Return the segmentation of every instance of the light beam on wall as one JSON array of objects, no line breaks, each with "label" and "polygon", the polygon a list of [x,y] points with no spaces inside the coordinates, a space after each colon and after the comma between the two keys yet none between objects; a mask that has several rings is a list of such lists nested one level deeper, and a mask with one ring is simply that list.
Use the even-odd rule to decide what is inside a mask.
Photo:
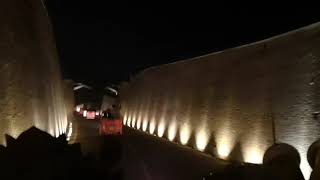
[{"label": "light beam on wall", "polygon": [[168,130],[168,139],[171,141],[173,141],[176,136],[177,130],[177,123],[174,119],[169,125]]},{"label": "light beam on wall", "polygon": [[137,120],[137,124],[136,125],[137,129],[140,129],[141,125],[141,121],[142,117],[141,116],[141,112]]},{"label": "light beam on wall", "polygon": [[220,129],[216,135],[217,152],[220,158],[226,159],[229,155],[233,148],[235,143],[234,137],[230,134],[229,135],[228,129]]},{"label": "light beam on wall", "polygon": [[155,130],[156,124],[155,118],[153,117],[150,122],[149,131],[150,134],[153,134]]},{"label": "light beam on wall", "polygon": [[133,115],[132,118],[131,123],[131,127],[134,128],[135,128],[136,119],[136,115]]},{"label": "light beam on wall", "polygon": [[180,140],[181,144],[186,145],[188,142],[190,138],[191,134],[191,130],[190,126],[188,122],[184,122],[186,123],[183,123],[180,129]]},{"label": "light beam on wall", "polygon": [[158,125],[158,127],[157,131],[158,137],[163,137],[165,129],[165,124],[166,126],[165,120],[162,118]]},{"label": "light beam on wall", "polygon": [[147,130],[148,120],[146,116],[143,120],[142,126],[142,130],[145,131]]},{"label": "light beam on wall", "polygon": [[196,146],[198,150],[203,151],[204,151],[208,143],[209,139],[209,135],[208,131],[205,127],[204,125],[203,127],[199,128],[196,133]]},{"label": "light beam on wall", "polygon": [[[266,143],[261,143],[265,140],[262,139],[266,139],[264,133],[263,135],[262,130],[263,128],[262,123],[256,123],[258,124],[253,124],[252,129],[248,134],[249,135],[242,137],[246,139],[246,141],[243,141],[241,145],[244,159],[244,161],[249,163],[260,164],[262,163],[264,154],[268,147]],[[259,118],[255,120],[258,122],[261,122],[261,119]]]},{"label": "light beam on wall", "polygon": [[222,142],[220,142],[218,147],[217,149],[219,157],[224,158],[222,159],[226,159],[229,155],[231,151],[231,147],[228,143]]},{"label": "light beam on wall", "polygon": [[251,147],[247,149],[243,152],[244,154],[244,158],[245,162],[257,164],[261,164],[263,160],[263,158],[264,152],[259,148],[261,147],[254,146],[256,147]]},{"label": "light beam on wall", "polygon": [[73,132],[72,126],[72,122],[70,122],[68,126],[67,140],[68,141],[69,141],[72,135],[72,130]]},{"label": "light beam on wall", "polygon": [[129,113],[128,116],[127,122],[127,126],[131,127],[131,113]]},{"label": "light beam on wall", "polygon": [[300,168],[306,180],[307,179],[309,178],[312,171],[312,170],[308,162],[306,156],[307,158],[307,154],[308,153],[304,152],[302,154],[300,150],[300,156],[302,157],[301,159]]},{"label": "light beam on wall", "polygon": [[125,113],[124,116],[123,120],[123,124],[126,125],[127,119],[127,113]]}]

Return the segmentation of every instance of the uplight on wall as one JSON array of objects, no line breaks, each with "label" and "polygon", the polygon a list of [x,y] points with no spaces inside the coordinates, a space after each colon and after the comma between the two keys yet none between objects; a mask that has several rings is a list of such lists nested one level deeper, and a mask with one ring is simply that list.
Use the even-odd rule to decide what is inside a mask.
[{"label": "uplight on wall", "polygon": [[158,125],[158,130],[157,128],[158,132],[157,130],[158,137],[163,137],[165,129],[165,123],[164,119],[161,119],[160,123]]},{"label": "uplight on wall", "polygon": [[135,128],[136,118],[136,116],[134,114],[131,121],[131,127],[134,128]]},{"label": "uplight on wall", "polygon": [[72,129],[73,131],[72,126],[72,122],[70,122],[68,126],[67,140],[68,141],[70,141],[70,139],[72,135]]},{"label": "uplight on wall", "polygon": [[126,125],[127,119],[127,113],[125,113],[123,120],[123,124]]},{"label": "uplight on wall", "polygon": [[224,158],[222,159],[226,159],[229,155],[231,151],[231,146],[226,143],[222,142],[221,144],[220,142],[217,148],[218,153],[219,157]]},{"label": "uplight on wall", "polygon": [[305,152],[300,151],[300,153],[299,151],[301,157],[305,157],[303,158],[301,158],[300,168],[306,180],[307,179],[309,178],[312,171],[312,170],[308,162],[306,156],[307,158],[307,153]]},{"label": "uplight on wall", "polygon": [[59,135],[59,128],[56,124],[55,131],[55,137],[59,137],[60,133]]},{"label": "uplight on wall", "polygon": [[257,164],[261,164],[263,160],[263,157],[264,153],[259,147],[253,146],[255,147],[252,147],[245,149],[243,153],[244,153],[244,158],[245,162]]},{"label": "uplight on wall", "polygon": [[198,150],[203,151],[204,151],[208,143],[209,139],[209,135],[208,130],[204,127],[203,127],[199,129],[198,130],[196,133],[196,146]]},{"label": "uplight on wall", "polygon": [[143,120],[142,126],[142,130],[145,131],[147,130],[148,121],[146,116]]},{"label": "uplight on wall", "polygon": [[142,121],[141,123],[141,114],[140,114],[137,120],[137,124],[136,125],[137,129],[140,129]]},{"label": "uplight on wall", "polygon": [[173,141],[176,136],[177,130],[177,124],[175,120],[174,120],[169,124],[168,131],[168,139],[171,141]]},{"label": "uplight on wall", "polygon": [[129,113],[127,121],[127,126],[131,127],[131,115]]},{"label": "uplight on wall", "polygon": [[150,122],[149,131],[150,134],[153,134],[155,130],[156,124],[155,118],[153,117]]},{"label": "uplight on wall", "polygon": [[182,145],[186,145],[188,142],[190,138],[191,134],[191,130],[190,126],[188,122],[186,122],[183,124],[182,125],[180,129],[180,141]]},{"label": "uplight on wall", "polygon": [[229,158],[228,157],[235,145],[235,140],[233,135],[229,133],[230,128],[224,128],[226,129],[221,129],[217,132],[216,136],[217,152],[219,157],[225,159]]}]

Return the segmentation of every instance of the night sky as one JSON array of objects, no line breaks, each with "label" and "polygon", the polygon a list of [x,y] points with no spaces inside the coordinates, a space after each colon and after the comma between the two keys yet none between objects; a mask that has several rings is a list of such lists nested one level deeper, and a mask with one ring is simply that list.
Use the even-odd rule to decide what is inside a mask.
[{"label": "night sky", "polygon": [[297,8],[270,6],[273,8],[262,8],[258,6],[254,7],[243,7],[227,5],[219,5],[195,4],[184,2],[180,4],[157,4],[151,0],[152,4],[112,3],[105,1],[90,1],[82,2],[70,0],[47,0],[47,6],[53,26],[62,69],[64,77],[73,79],[78,82],[82,82],[99,87],[112,83],[117,83],[128,80],[129,76],[147,67],[185,59],[229,48],[263,39],[320,21],[320,14],[317,9],[305,8]]}]

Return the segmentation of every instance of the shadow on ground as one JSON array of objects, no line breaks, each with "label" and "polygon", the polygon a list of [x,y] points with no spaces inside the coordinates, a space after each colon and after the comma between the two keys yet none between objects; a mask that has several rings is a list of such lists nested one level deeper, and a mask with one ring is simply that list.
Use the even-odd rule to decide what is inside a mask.
[{"label": "shadow on ground", "polygon": [[80,143],[70,144],[66,141],[66,136],[62,135],[57,138],[53,137],[47,133],[36,128],[32,127],[24,132],[16,139],[6,134],[6,147],[0,145],[0,179],[31,179],[35,180],[39,179],[43,180],[64,179],[119,179],[123,179],[123,176],[121,168],[117,168],[117,164],[121,157],[121,145],[117,140],[110,138],[104,138],[102,145],[103,150],[100,152],[106,152],[100,154],[100,158],[90,153],[82,155]]}]

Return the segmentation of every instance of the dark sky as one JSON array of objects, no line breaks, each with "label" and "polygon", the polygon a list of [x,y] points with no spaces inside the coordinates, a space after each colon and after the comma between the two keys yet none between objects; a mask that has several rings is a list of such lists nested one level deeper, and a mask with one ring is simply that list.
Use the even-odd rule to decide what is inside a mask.
[{"label": "dark sky", "polygon": [[71,0],[47,0],[47,7],[52,21],[64,77],[97,86],[102,86],[108,83],[116,83],[127,80],[129,76],[144,68],[155,65],[181,60],[232,47],[256,41],[310,24],[320,20],[320,14],[317,9],[298,7],[278,7],[274,5],[267,9],[263,4],[253,7],[248,6],[208,4],[190,3],[181,1],[181,4],[159,4],[154,2],[147,4],[125,3],[111,3],[107,1],[96,1],[92,0],[83,2]]}]

